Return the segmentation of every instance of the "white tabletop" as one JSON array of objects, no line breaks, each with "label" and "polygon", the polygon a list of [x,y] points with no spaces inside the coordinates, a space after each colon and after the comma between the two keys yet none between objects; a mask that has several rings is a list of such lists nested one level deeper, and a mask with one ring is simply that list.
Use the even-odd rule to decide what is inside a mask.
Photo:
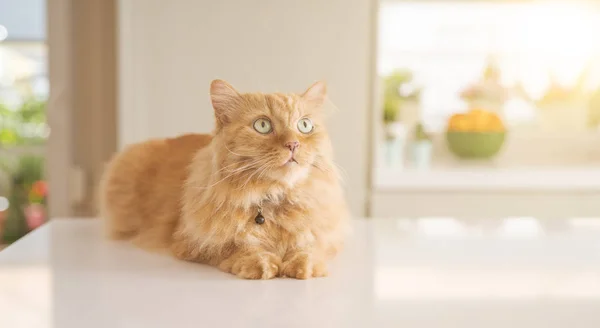
[{"label": "white tabletop", "polygon": [[600,327],[600,220],[540,221],[525,218],[512,220],[463,222],[444,218],[415,220],[355,220],[355,232],[346,249],[332,266],[329,277],[305,281],[282,279],[266,281],[245,281],[203,265],[178,261],[167,256],[148,253],[121,242],[108,242],[101,237],[100,221],[95,220],[54,220],[0,253],[0,327],[53,327],[60,328],[103,327],[369,327],[453,327],[502,328]]}]

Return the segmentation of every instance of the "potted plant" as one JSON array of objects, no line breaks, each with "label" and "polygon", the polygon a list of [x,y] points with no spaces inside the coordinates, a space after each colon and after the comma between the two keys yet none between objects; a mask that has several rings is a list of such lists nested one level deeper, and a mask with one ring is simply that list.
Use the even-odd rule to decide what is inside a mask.
[{"label": "potted plant", "polygon": [[414,164],[416,168],[420,169],[424,169],[429,168],[431,160],[432,148],[432,138],[426,131],[422,123],[418,123],[415,128],[414,139],[412,146],[412,151]]},{"label": "potted plant", "polygon": [[[5,158],[0,158],[0,246],[2,243],[2,237],[4,230],[5,222],[8,212],[9,200],[6,198],[9,197],[8,190],[9,192],[9,184],[8,178],[11,174],[10,167],[7,163]],[[1,104],[0,107],[1,110]]]},{"label": "potted plant", "polygon": [[469,108],[487,108],[499,115],[503,115],[503,107],[509,96],[509,89],[503,86],[501,80],[501,72],[499,67],[494,59],[490,58],[480,78],[476,81],[465,88],[460,94],[461,99],[467,104]]},{"label": "potted plant", "polygon": [[47,187],[45,181],[37,180],[31,187],[29,191],[29,201],[24,210],[27,225],[29,230],[32,230],[42,225],[46,220],[46,203]]},{"label": "potted plant", "polygon": [[38,156],[28,155],[19,158],[18,162],[14,169],[9,171],[12,176],[12,183],[9,194],[9,206],[6,218],[4,222],[4,230],[2,236],[2,241],[6,243],[10,243],[15,241],[32,229],[38,226],[45,221],[46,186],[42,179],[43,173],[43,158]]},{"label": "potted plant", "polygon": [[[7,156],[3,154],[15,147],[27,148],[33,146],[38,146],[44,143],[49,131],[46,122],[45,108],[46,104],[45,100],[29,95],[24,95],[22,102],[18,107],[12,108],[0,103],[0,151],[4,150],[0,156],[0,195],[4,204],[0,209],[0,241],[9,243],[19,238],[45,220],[45,207],[46,199],[45,190],[42,186],[43,157],[35,156],[18,156],[16,152]],[[4,207],[8,198],[8,208]],[[33,187],[36,191],[31,193]],[[43,195],[37,193],[44,191]]]},{"label": "potted plant", "polygon": [[23,208],[24,204],[26,204],[26,193],[22,181],[19,177],[13,177],[12,185],[8,199],[9,201],[9,207],[7,211],[6,219],[4,220],[2,237],[1,239],[2,243],[10,244],[25,235],[27,232],[26,220],[24,215]]},{"label": "potted plant", "polygon": [[388,166],[397,166],[401,164],[405,140],[406,138],[406,130],[404,125],[399,121],[399,102],[397,98],[390,97],[386,97],[384,105],[384,116],[385,138],[385,144],[386,162]]},{"label": "potted plant", "polygon": [[[412,84],[412,73],[406,70],[397,70],[384,78],[383,83],[383,119],[385,130],[386,154],[388,165],[393,166],[401,164],[407,130],[407,124],[410,117],[416,115],[409,115],[410,105],[417,102],[420,92]],[[401,115],[405,111],[407,112]]]}]

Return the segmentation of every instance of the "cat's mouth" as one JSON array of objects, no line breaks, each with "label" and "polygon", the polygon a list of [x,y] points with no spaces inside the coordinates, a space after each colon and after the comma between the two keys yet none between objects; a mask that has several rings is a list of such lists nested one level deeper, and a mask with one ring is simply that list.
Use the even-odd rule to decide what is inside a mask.
[{"label": "cat's mouth", "polygon": [[285,161],[284,165],[287,165],[298,164],[298,162],[292,154],[289,159],[286,161]]},{"label": "cat's mouth", "polygon": [[296,153],[294,152],[290,152],[286,159],[284,161],[283,160],[281,165],[283,166],[287,166],[295,164],[299,164],[296,158]]}]

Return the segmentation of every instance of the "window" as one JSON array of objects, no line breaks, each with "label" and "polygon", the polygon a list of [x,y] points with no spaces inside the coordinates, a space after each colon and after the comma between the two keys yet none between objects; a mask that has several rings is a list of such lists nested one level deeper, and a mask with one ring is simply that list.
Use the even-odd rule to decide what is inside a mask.
[{"label": "window", "polygon": [[[386,123],[401,123],[392,133],[387,130],[394,124],[383,125],[386,133],[380,133],[379,143],[385,145],[378,158],[377,168],[412,169],[484,168],[488,170],[531,167],[594,167],[600,164],[600,44],[597,37],[600,33],[600,6],[585,2],[441,1],[437,2],[397,1],[381,3],[379,26],[378,73],[382,80]],[[398,101],[388,101],[387,85],[402,80],[392,87],[393,93],[400,97]],[[495,143],[499,143],[498,150],[489,156],[483,153]],[[430,140],[429,148],[416,149],[422,140]],[[495,141],[489,134],[503,134]],[[457,153],[457,148],[464,147],[466,154]]]},{"label": "window", "polygon": [[0,244],[12,242],[43,223],[46,218],[45,207],[47,190],[43,175],[44,169],[44,144],[50,132],[46,122],[46,105],[49,89],[48,81],[45,11],[45,0],[2,0],[0,4]]}]

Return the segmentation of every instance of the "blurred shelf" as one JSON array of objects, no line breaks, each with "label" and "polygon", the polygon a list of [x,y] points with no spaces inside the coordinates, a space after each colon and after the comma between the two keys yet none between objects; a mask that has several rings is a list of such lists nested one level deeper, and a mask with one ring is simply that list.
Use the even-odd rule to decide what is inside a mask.
[{"label": "blurred shelf", "polygon": [[600,192],[600,168],[574,168],[492,168],[440,169],[422,170],[394,168],[377,168],[374,173],[373,188],[377,191],[426,190],[431,191],[573,191]]}]

